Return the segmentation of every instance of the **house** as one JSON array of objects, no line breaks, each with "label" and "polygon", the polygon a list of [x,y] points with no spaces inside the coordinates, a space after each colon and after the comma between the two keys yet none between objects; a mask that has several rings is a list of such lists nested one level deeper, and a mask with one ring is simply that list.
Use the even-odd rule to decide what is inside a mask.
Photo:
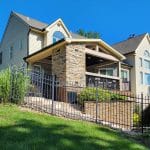
[{"label": "house", "polygon": [[70,32],[61,19],[57,20],[51,24],[47,24],[15,12],[12,12],[8,21],[8,23],[1,42],[0,49],[0,69],[3,69],[11,65],[24,66],[43,73],[43,74],[56,75],[57,80],[61,83],[69,83],[76,84],[80,85],[84,87],[89,85],[93,85],[97,84],[102,87],[108,89],[128,91],[130,90],[130,69],[132,72],[131,66],[134,64],[129,65],[128,63],[124,61],[126,57],[122,54],[121,49],[116,49],[105,42],[101,39],[88,39],[84,37],[74,33]]},{"label": "house", "polygon": [[[148,33],[146,33],[141,35],[135,36],[131,36],[126,40],[115,44],[111,46],[120,52],[120,53],[126,57],[126,58],[124,61],[124,62],[130,64],[128,65],[132,66],[130,70],[131,70],[130,75],[131,87],[131,91],[136,94],[138,94],[142,93],[146,96],[150,96],[150,38]],[[124,74],[122,71],[122,75]],[[126,73],[127,75],[127,72]]]}]

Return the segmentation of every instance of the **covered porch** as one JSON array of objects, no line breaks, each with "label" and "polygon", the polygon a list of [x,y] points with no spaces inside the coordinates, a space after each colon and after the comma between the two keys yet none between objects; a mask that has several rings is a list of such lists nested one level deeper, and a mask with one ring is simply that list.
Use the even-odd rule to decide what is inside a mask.
[{"label": "covered porch", "polygon": [[86,57],[86,73],[85,71],[86,79],[86,86],[98,86],[106,89],[115,90],[120,90],[120,86],[121,68],[120,61],[115,57],[104,50],[99,46],[95,45],[90,45],[85,49]]}]

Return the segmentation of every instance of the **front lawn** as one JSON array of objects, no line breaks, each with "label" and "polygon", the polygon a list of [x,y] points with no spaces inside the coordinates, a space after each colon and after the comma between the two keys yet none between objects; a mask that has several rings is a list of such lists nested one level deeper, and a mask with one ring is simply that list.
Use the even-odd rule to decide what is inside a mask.
[{"label": "front lawn", "polygon": [[75,121],[61,118],[48,115],[23,110],[14,105],[0,105],[0,150],[145,150],[147,149],[143,146],[130,139],[127,139],[118,132],[95,124],[79,121]]}]

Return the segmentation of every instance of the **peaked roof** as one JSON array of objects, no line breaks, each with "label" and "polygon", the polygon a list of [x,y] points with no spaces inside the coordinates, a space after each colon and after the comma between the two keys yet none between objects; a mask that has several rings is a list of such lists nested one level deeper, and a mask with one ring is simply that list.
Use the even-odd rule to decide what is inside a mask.
[{"label": "peaked roof", "polygon": [[[29,17],[16,12],[12,12],[13,14],[17,16],[21,19],[28,25],[31,27],[41,30],[44,30],[47,26],[48,28],[48,24],[37,20]],[[70,33],[72,37],[72,38],[77,39],[85,39],[86,37],[80,35],[72,32],[70,32]]]},{"label": "peaked roof", "polygon": [[147,33],[145,33],[140,35],[139,35],[132,38],[130,38],[126,40],[112,45],[113,48],[117,50],[121,53],[123,54],[127,54],[135,51],[140,43],[143,39]]},{"label": "peaked roof", "polygon": [[27,16],[25,16],[21,14],[14,12],[12,12],[13,14],[17,16],[21,19],[28,25],[32,27],[37,29],[42,30],[46,27],[49,25],[46,23],[41,22],[35,19],[31,18]]}]

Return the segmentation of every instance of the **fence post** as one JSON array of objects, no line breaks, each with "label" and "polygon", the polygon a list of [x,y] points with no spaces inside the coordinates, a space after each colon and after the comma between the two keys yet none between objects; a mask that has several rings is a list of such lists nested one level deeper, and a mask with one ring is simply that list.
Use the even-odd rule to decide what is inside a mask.
[{"label": "fence post", "polygon": [[96,120],[95,120],[97,124],[97,122],[98,118],[97,120],[98,116],[98,87],[96,85]]},{"label": "fence post", "polygon": [[144,119],[143,121],[144,117],[143,119],[143,93],[141,93],[141,130],[143,134],[144,123],[143,125],[143,123]]},{"label": "fence post", "polygon": [[54,94],[55,90],[54,92],[55,88],[55,75],[52,75],[52,106],[51,110],[52,108],[51,112],[53,115],[53,111],[54,107],[53,109],[54,105]]}]

